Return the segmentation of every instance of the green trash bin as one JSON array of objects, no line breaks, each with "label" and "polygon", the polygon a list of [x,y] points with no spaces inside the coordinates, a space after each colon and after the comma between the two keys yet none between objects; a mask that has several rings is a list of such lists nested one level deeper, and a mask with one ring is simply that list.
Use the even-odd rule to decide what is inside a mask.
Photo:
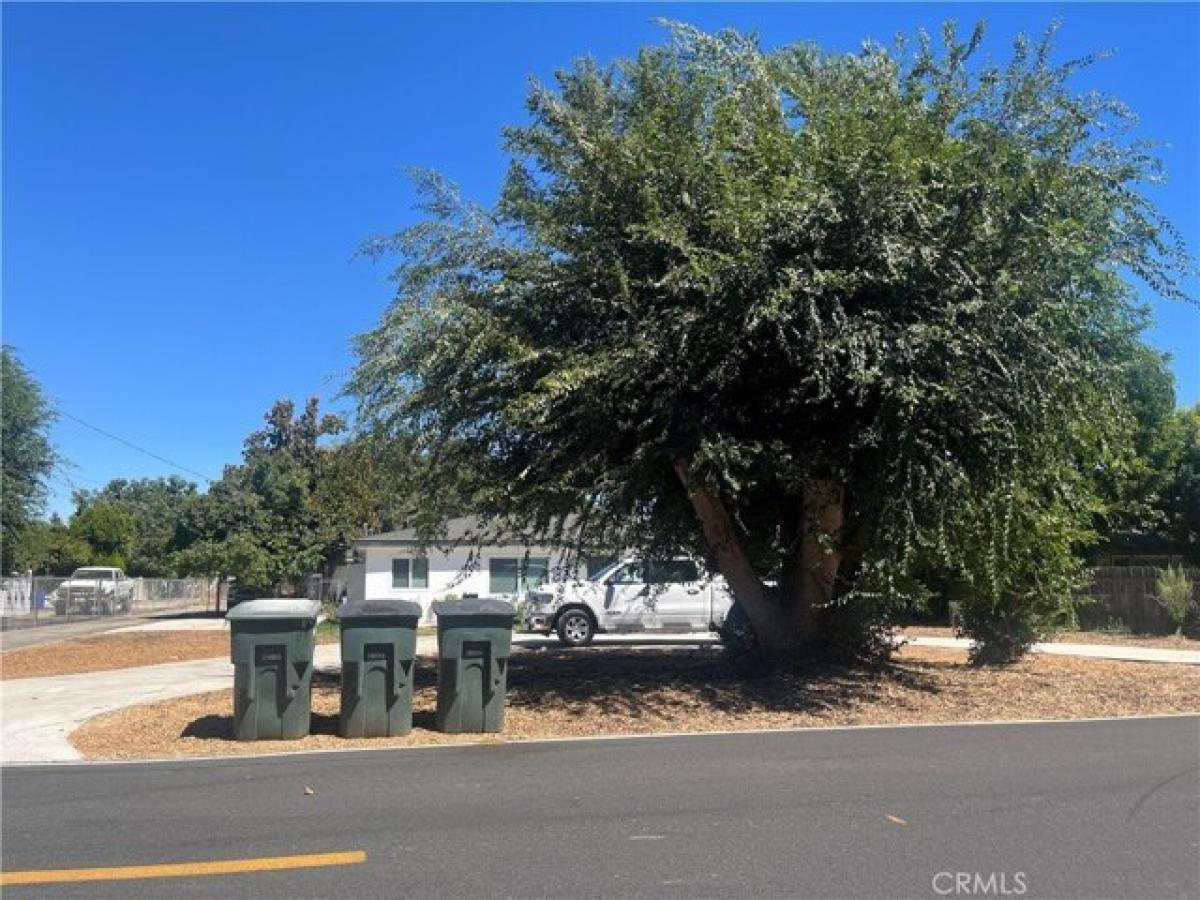
[{"label": "green trash bin", "polygon": [[338,615],[341,633],[342,676],[339,733],[344,737],[378,737],[409,734],[412,727],[413,679],[417,624],[423,610],[417,602],[395,599],[352,600],[342,606]]},{"label": "green trash bin", "polygon": [[296,739],[309,734],[311,714],[311,684],[314,650],[314,627],[320,608],[318,602],[302,598],[264,598],[240,603],[225,616],[231,626],[231,655],[235,668],[234,701],[234,729],[237,740]]},{"label": "green trash bin", "polygon": [[501,732],[504,722],[507,673],[515,608],[507,602],[489,598],[434,602],[433,610],[437,616],[439,657],[436,726],[441,732]]}]

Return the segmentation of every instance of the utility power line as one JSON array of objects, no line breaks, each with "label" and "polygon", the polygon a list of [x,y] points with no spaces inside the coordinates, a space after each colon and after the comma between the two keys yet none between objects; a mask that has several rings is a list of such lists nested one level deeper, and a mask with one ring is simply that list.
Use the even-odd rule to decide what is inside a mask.
[{"label": "utility power line", "polygon": [[81,419],[60,408],[55,409],[58,414],[117,442],[180,471],[194,476],[208,483],[212,483],[215,479],[175,462]]}]

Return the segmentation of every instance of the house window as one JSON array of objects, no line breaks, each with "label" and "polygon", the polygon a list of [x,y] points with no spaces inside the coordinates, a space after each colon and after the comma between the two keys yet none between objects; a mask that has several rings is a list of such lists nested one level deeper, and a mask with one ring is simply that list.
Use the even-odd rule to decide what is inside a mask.
[{"label": "house window", "polygon": [[423,557],[417,558],[393,558],[392,563],[392,589],[428,589],[428,559]]},{"label": "house window", "polygon": [[529,558],[527,562],[524,574],[524,580],[523,589],[528,590],[537,588],[549,580],[549,558]]},{"label": "house window", "polygon": [[489,562],[489,594],[515,594],[518,590],[520,560],[515,558],[491,558]]},{"label": "house window", "polygon": [[494,557],[489,560],[489,594],[517,594],[523,591],[537,587],[549,578],[549,559],[544,557],[523,559]]}]

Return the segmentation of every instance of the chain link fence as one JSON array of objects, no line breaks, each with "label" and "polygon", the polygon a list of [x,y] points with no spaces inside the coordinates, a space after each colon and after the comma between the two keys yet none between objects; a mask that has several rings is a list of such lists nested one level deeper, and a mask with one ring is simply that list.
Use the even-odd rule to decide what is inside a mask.
[{"label": "chain link fence", "polygon": [[[217,579],[95,578],[71,578],[51,576],[0,577],[0,627],[5,629],[51,625],[106,616],[139,616],[163,613],[214,611],[221,607],[221,589]],[[1135,632],[1168,633],[1175,627],[1157,599],[1156,579],[1161,570],[1153,567],[1100,567],[1093,570],[1091,583],[1082,592],[1088,601],[1078,611],[1084,628],[1122,626]],[[315,575],[306,580],[304,593],[313,600],[337,604],[347,592],[347,578]],[[1200,570],[1189,569],[1196,591],[1194,615],[1200,614]]]},{"label": "chain link fence", "polygon": [[305,596],[309,599],[325,604],[339,604],[346,598],[349,586],[348,579],[343,576],[327,576],[319,574],[312,574],[305,581]]},{"label": "chain link fence", "polygon": [[220,599],[218,582],[214,579],[93,578],[48,576],[0,577],[0,628],[9,629],[50,625],[109,616],[141,616],[173,612],[196,612],[216,610]]}]

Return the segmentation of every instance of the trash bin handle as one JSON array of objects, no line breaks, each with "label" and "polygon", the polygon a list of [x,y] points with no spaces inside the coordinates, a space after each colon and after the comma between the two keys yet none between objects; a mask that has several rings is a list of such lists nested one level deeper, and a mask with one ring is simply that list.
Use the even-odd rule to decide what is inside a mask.
[{"label": "trash bin handle", "polygon": [[247,698],[252,699],[255,697],[255,688],[256,666],[252,663],[246,663],[242,662],[235,665],[244,669],[244,676],[239,680],[242,688],[242,692]]},{"label": "trash bin handle", "polygon": [[287,675],[286,694],[287,699],[293,699],[296,695],[299,689],[301,682],[301,676],[296,670],[296,666],[292,664],[285,649],[285,666]]},{"label": "trash bin handle", "polygon": [[410,664],[408,660],[393,659],[393,676],[392,695],[399,695],[408,682],[408,671],[407,666]]},{"label": "trash bin handle", "polygon": [[486,701],[490,703],[496,692],[499,682],[499,678],[496,674],[497,661],[494,655],[492,643],[488,642],[485,658],[489,677],[486,682]]}]

